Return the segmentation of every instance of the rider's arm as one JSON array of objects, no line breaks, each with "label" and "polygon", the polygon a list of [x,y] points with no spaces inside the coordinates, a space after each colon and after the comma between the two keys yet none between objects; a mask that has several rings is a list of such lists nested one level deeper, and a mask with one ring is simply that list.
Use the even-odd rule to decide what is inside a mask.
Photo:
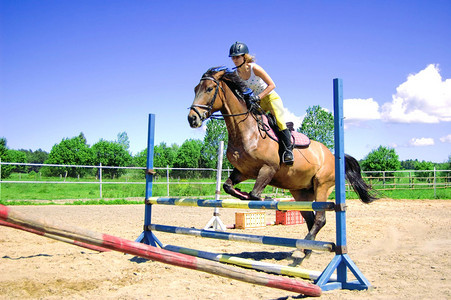
[{"label": "rider's arm", "polygon": [[275,89],[275,87],[276,87],[274,82],[271,78],[262,67],[256,64],[254,64],[253,69],[255,75],[259,77],[268,85],[265,89],[264,91],[263,91],[258,95],[260,98],[261,99],[268,95],[271,91]]}]

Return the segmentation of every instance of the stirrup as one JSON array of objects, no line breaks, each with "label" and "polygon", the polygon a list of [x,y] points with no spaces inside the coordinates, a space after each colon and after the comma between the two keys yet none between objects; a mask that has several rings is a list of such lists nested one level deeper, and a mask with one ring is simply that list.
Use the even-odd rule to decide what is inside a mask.
[{"label": "stirrup", "polygon": [[[284,164],[291,165],[294,163],[294,156],[291,150],[285,150],[282,156],[282,161]],[[287,159],[286,161],[286,156],[291,156],[291,159]]]}]

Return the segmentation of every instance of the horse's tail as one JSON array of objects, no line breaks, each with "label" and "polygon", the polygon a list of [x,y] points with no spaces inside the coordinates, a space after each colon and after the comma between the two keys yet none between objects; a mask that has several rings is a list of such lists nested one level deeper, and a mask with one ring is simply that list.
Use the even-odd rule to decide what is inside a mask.
[{"label": "horse's tail", "polygon": [[370,203],[378,199],[375,195],[376,193],[363,179],[361,175],[361,169],[359,164],[357,160],[353,157],[349,155],[345,154],[345,176],[348,181],[351,185],[354,191],[358,194],[360,199],[365,203]]}]

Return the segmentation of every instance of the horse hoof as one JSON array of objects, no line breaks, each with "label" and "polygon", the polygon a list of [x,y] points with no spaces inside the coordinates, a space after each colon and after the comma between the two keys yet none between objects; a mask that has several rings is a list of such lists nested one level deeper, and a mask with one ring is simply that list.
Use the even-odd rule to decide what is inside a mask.
[{"label": "horse hoof", "polygon": [[262,198],[259,196],[255,195],[251,192],[249,193],[249,197],[251,200],[255,200],[262,201]]}]

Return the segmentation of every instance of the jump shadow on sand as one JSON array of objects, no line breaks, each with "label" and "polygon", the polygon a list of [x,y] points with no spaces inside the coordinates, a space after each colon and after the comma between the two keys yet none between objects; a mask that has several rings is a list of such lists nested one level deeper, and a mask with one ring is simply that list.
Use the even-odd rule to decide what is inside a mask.
[{"label": "jump shadow on sand", "polygon": [[[286,260],[291,262],[287,266],[299,266],[305,258],[296,256],[292,254],[296,251],[281,252],[277,252],[259,251],[257,252],[252,252],[230,253],[214,253],[219,256],[220,254],[237,257],[247,259],[251,259],[256,261],[267,260],[275,260],[277,261]],[[140,263],[144,263],[150,260],[140,257],[136,256],[130,259],[131,262]]]}]

